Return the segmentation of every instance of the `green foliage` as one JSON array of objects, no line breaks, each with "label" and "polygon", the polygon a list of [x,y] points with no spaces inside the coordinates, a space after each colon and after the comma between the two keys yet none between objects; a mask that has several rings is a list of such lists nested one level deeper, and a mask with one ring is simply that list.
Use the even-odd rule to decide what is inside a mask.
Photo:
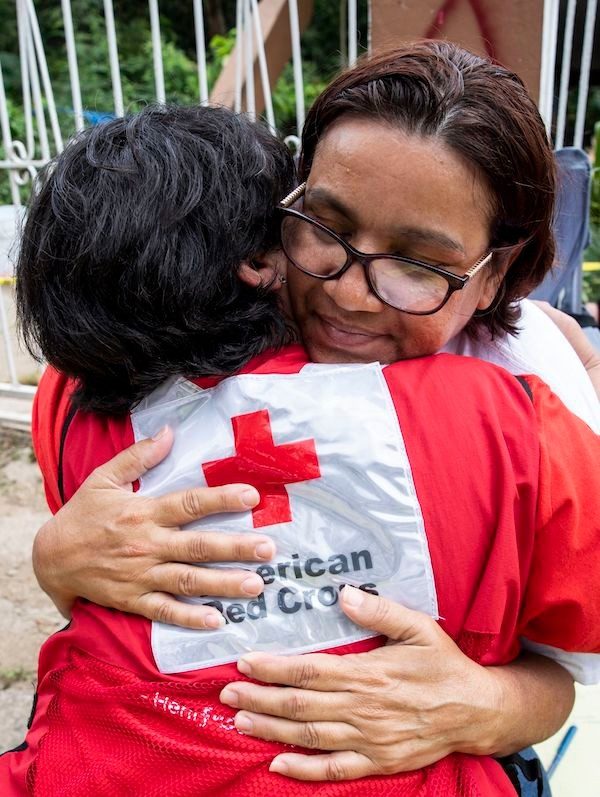
[{"label": "green foliage", "polygon": [[[592,224],[600,228],[600,121],[597,121],[594,128],[594,139],[595,143],[594,154],[594,167],[592,177],[590,219]],[[600,117],[600,108],[599,110],[599,119]]]},{"label": "green foliage", "polygon": [[236,36],[236,30],[234,28],[225,35],[218,34],[213,37],[209,44],[207,60],[207,75],[209,90],[215,83],[220,73],[225,61],[234,49]]},{"label": "green foliage", "polygon": [[[11,121],[11,126],[13,137],[17,140],[24,141],[26,137],[25,121],[21,106],[16,104],[10,97],[7,97],[7,105],[9,118]],[[12,196],[10,188],[9,178],[7,170],[0,169],[0,205],[8,204],[12,204]],[[1,137],[0,140],[0,160],[5,159],[5,153]]]},{"label": "green foliage", "polygon": [[[83,109],[93,121],[114,110],[105,21],[101,4],[96,0],[71,0]],[[146,0],[114,0],[114,7],[124,106],[131,111],[154,100],[155,92],[150,25]],[[166,97],[171,103],[190,104],[198,101],[199,93],[194,30],[189,0],[173,0],[161,8],[162,55]],[[302,40],[305,104],[308,108],[346,58],[340,47],[346,36],[345,0],[315,0],[315,21],[305,33]],[[65,139],[75,131],[61,7],[55,0],[36,0],[36,8],[43,38],[59,121]],[[24,131],[16,23],[15,4],[0,3],[0,51],[13,137],[23,141]],[[295,99],[292,67],[290,63],[284,70],[272,92],[277,127],[285,134],[295,133]],[[207,77],[210,90],[235,44],[235,29],[212,35],[207,52]],[[231,26],[235,18],[235,0],[213,0],[212,7],[218,6],[224,24]],[[11,203],[8,173],[2,169],[0,173],[0,204]],[[367,30],[367,1],[359,0],[359,22],[362,29]],[[206,13],[210,15],[210,0],[206,4]],[[210,30],[211,20],[205,16],[205,22]],[[0,144],[0,158],[5,156]]]},{"label": "green foliage", "polygon": [[585,272],[583,282],[583,302],[586,303],[590,302],[595,303],[600,303],[600,272]]},{"label": "green foliage", "polygon": [[[595,166],[592,173],[591,199],[590,210],[590,224],[591,242],[585,254],[585,260],[589,262],[600,262],[600,120],[594,125],[594,137],[595,141],[594,160]],[[600,271],[585,272],[583,282],[584,302],[600,302]]]},{"label": "green foliage", "polygon": [[[277,129],[284,135],[296,134],[296,103],[292,64],[288,64],[284,69],[274,88],[272,95],[273,107]],[[316,68],[312,63],[304,66],[304,95],[305,107],[308,109],[327,84],[326,80],[320,79],[316,73]]]}]

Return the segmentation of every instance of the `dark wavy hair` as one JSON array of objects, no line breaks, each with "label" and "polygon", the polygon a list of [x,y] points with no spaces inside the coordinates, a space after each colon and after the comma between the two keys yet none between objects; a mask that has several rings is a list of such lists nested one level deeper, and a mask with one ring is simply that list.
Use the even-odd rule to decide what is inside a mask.
[{"label": "dark wavy hair", "polygon": [[[496,63],[468,52],[449,42],[435,40],[404,44],[393,50],[362,59],[353,67],[342,72],[318,97],[307,116],[302,139],[300,176],[303,181],[309,174],[317,146],[329,127],[343,115],[363,116],[399,127],[408,134],[438,138],[464,161],[472,166],[489,190],[493,206],[492,247],[512,247],[520,245],[489,312],[473,318],[466,329],[474,334],[483,323],[492,334],[516,333],[519,310],[514,301],[529,294],[542,280],[553,264],[555,247],[552,228],[555,194],[555,163],[543,123],[535,104],[519,77]],[[506,254],[498,254],[493,260],[498,268]]]},{"label": "dark wavy hair", "polygon": [[81,409],[113,414],[124,412],[172,374],[201,375],[231,374],[266,347],[278,347],[287,341],[288,332],[274,293],[250,288],[238,279],[239,265],[278,245],[278,232],[273,207],[293,186],[294,168],[290,152],[266,128],[222,107],[148,107],[140,113],[85,130],[47,167],[28,210],[17,266],[17,301],[21,331],[28,349],[79,382],[75,400]]}]

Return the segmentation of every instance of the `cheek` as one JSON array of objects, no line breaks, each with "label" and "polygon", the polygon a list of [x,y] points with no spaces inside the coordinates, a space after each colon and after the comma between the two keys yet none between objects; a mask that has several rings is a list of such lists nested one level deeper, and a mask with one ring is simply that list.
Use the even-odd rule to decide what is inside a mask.
[{"label": "cheek", "polygon": [[315,304],[315,300],[318,292],[322,286],[319,281],[305,275],[297,269],[290,265],[287,272],[287,290],[288,302],[292,312],[296,319],[300,319],[308,313],[310,307]]},{"label": "cheek", "polygon": [[278,292],[278,297],[279,305],[281,310],[288,318],[292,318],[292,311],[289,294],[288,288],[287,284],[283,284]]},{"label": "cheek", "polygon": [[397,350],[397,359],[404,359],[429,355],[437,352],[445,343],[446,334],[449,340],[452,335],[449,329],[449,324],[444,319],[434,316],[428,317],[406,316],[397,321],[394,338]]},{"label": "cheek", "polygon": [[430,355],[438,352],[456,335],[464,328],[471,318],[475,308],[476,298],[466,299],[462,296],[456,295],[437,313],[430,316],[415,316],[405,315],[396,320],[394,337],[399,355],[398,359],[404,359]]}]

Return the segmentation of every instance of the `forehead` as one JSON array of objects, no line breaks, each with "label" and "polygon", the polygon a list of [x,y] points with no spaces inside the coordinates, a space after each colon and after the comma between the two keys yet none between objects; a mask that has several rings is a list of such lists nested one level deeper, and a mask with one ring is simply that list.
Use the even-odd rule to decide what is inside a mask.
[{"label": "forehead", "polygon": [[376,230],[392,227],[397,222],[417,228],[421,225],[467,242],[474,235],[489,231],[491,197],[485,185],[474,170],[438,138],[407,134],[387,123],[360,118],[341,117],[324,135],[318,145],[308,179],[307,197],[320,201],[325,197],[335,197],[353,216],[352,220]]}]

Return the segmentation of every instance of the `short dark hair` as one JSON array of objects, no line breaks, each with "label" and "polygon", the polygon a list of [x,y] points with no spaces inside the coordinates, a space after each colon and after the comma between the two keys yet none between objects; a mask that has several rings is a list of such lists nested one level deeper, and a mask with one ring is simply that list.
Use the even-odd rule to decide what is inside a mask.
[{"label": "short dark hair", "polygon": [[231,374],[266,347],[278,347],[287,341],[287,327],[272,291],[252,289],[238,279],[239,265],[278,245],[278,230],[274,214],[275,204],[293,187],[294,167],[290,151],[263,126],[224,108],[149,106],[137,115],[116,119],[81,132],[46,169],[29,208],[17,265],[17,296],[20,325],[28,349],[80,383],[74,399],[82,409],[114,414],[124,412],[170,375]]},{"label": "short dark hair", "polygon": [[535,104],[519,77],[496,63],[468,52],[449,42],[435,40],[403,44],[395,49],[362,59],[355,66],[344,71],[322,92],[308,113],[303,131],[300,169],[302,181],[308,177],[318,143],[330,126],[343,115],[364,116],[400,127],[409,134],[435,136],[474,168],[490,191],[493,207],[492,246],[502,248],[525,242],[508,271],[489,314],[473,318],[466,329],[473,333],[483,323],[493,334],[517,331],[518,309],[513,303],[540,283],[553,264],[554,240],[552,228],[555,194],[555,164],[544,126]]}]

